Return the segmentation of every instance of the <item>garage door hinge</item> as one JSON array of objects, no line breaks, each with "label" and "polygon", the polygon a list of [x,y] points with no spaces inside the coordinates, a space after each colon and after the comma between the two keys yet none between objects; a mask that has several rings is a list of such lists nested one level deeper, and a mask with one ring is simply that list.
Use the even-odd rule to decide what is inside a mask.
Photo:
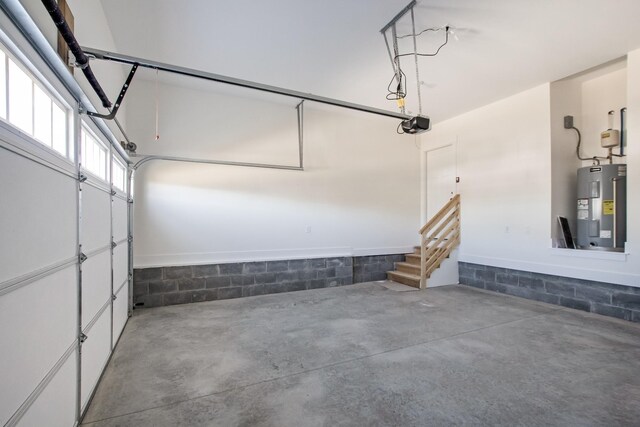
[{"label": "garage door hinge", "polygon": [[78,255],[79,263],[82,263],[87,260],[87,256],[83,253],[82,252]]},{"label": "garage door hinge", "polygon": [[118,244],[116,242],[112,241],[111,243],[111,247],[113,250],[116,246],[117,247]]},{"label": "garage door hinge", "polygon": [[81,183],[86,181],[88,177],[84,174],[81,172],[79,172],[78,175],[78,181],[81,182]]},{"label": "garage door hinge", "polygon": [[114,301],[118,298],[117,297],[116,295],[112,295],[111,297],[112,301]]},{"label": "garage door hinge", "polygon": [[126,201],[128,201],[128,203],[133,204],[133,202],[134,202],[132,198],[130,198]]},{"label": "garage door hinge", "polygon": [[80,343],[84,343],[88,338],[88,336],[83,333],[80,333],[79,339]]},{"label": "garage door hinge", "polygon": [[116,190],[111,190],[111,195],[114,196],[117,194]]},{"label": "garage door hinge", "polygon": [[128,242],[130,243],[133,242],[133,236],[130,235],[128,238]]}]

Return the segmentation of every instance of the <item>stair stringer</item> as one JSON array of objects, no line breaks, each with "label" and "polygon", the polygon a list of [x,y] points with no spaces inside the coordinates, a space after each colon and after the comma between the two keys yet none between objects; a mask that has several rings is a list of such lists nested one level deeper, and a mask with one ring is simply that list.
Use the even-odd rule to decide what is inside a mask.
[{"label": "stair stringer", "polygon": [[458,258],[459,250],[457,247],[451,253],[449,257],[444,259],[444,260],[436,270],[432,273],[430,278],[427,279],[427,288],[435,287],[454,284],[459,284]]}]

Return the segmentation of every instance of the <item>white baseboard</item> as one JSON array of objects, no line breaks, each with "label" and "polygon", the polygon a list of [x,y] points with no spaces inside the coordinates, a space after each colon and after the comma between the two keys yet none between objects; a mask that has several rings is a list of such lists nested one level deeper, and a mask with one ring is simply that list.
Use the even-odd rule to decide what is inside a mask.
[{"label": "white baseboard", "polygon": [[398,247],[356,248],[347,247],[311,248],[272,250],[196,253],[165,254],[153,255],[134,255],[134,268],[143,268],[173,266],[217,264],[247,262],[318,258],[364,256],[398,254],[410,253],[414,250],[412,246]]}]

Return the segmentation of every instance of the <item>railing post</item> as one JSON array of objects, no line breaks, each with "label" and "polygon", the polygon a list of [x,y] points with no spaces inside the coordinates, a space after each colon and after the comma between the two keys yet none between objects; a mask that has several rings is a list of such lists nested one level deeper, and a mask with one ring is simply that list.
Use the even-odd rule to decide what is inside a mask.
[{"label": "railing post", "polygon": [[426,289],[426,255],[425,240],[426,242],[425,234],[427,233],[422,233],[420,237],[421,256],[421,260],[420,264],[421,268],[420,281],[420,289]]}]

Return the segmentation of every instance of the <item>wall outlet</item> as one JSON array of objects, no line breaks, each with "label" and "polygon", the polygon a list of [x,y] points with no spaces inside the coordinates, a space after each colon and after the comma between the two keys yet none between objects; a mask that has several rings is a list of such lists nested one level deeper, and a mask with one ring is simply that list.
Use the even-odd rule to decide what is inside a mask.
[{"label": "wall outlet", "polygon": [[567,115],[568,116],[564,116],[564,128],[567,129],[572,129],[574,126],[574,118],[573,116]]}]

